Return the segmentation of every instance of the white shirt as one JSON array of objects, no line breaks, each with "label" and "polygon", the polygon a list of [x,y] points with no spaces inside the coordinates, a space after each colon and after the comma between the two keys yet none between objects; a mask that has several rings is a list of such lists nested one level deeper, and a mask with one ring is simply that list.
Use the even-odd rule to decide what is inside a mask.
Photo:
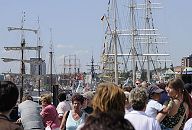
[{"label": "white shirt", "polygon": [[125,115],[125,119],[129,120],[133,126],[134,126],[135,130],[161,130],[160,125],[157,120],[156,120],[153,118],[149,117],[142,111],[136,111],[134,110],[126,114]]},{"label": "white shirt", "polygon": [[148,115],[150,117],[156,118],[158,112],[159,112],[163,109],[163,105],[156,101],[152,99],[151,98],[147,104],[145,112],[147,116]]},{"label": "white shirt", "polygon": [[192,130],[192,118],[191,118],[185,123],[184,128],[183,130]]},{"label": "white shirt", "polygon": [[71,108],[71,107],[70,103],[66,101],[63,101],[58,104],[56,109],[59,116],[60,117],[62,117],[67,110],[68,112]]}]

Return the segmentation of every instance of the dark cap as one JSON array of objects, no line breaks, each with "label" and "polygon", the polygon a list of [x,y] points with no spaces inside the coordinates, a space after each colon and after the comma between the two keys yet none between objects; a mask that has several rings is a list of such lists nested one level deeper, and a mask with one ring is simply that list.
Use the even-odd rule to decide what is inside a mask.
[{"label": "dark cap", "polygon": [[154,93],[160,93],[164,91],[164,90],[160,88],[156,85],[152,84],[153,85],[150,85],[147,89],[148,94],[151,95]]}]

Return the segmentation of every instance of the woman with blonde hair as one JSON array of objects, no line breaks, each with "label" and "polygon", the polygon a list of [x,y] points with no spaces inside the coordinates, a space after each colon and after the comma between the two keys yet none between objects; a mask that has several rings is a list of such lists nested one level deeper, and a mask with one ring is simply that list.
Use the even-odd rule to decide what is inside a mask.
[{"label": "woman with blonde hair", "polygon": [[44,126],[47,128],[44,130],[59,130],[59,125],[60,127],[59,121],[58,114],[56,110],[56,108],[53,104],[52,106],[52,98],[51,94],[45,94],[41,95],[40,101],[42,105],[42,110],[40,114],[41,114],[43,120]]},{"label": "woman with blonde hair", "polygon": [[116,85],[112,83],[102,83],[98,85],[95,95],[92,101],[93,107],[93,115],[96,115],[97,113],[104,112],[111,112],[115,111],[120,112],[124,117],[125,111],[125,103],[126,97],[123,90]]},{"label": "woman with blonde hair", "polygon": [[[90,123],[89,119],[93,120],[93,121],[97,120],[98,116],[100,115],[111,114],[115,117],[117,117],[124,120],[125,109],[125,105],[126,97],[123,90],[115,84],[113,83],[102,83],[98,85],[96,92],[92,101],[93,107],[93,111],[84,124],[76,130],[80,130],[82,127],[82,130],[84,130],[90,127]],[[96,125],[98,125],[97,129],[102,129],[100,128],[107,129],[108,129],[109,125],[109,120],[106,125],[103,126],[102,121],[101,122]],[[129,123],[129,128],[126,128],[126,130],[134,130],[134,128],[131,123],[127,120],[128,125]],[[115,119],[116,118],[112,119],[112,122],[116,123]],[[92,128],[93,130],[95,129],[93,128]],[[102,126],[101,128],[99,127]]]}]

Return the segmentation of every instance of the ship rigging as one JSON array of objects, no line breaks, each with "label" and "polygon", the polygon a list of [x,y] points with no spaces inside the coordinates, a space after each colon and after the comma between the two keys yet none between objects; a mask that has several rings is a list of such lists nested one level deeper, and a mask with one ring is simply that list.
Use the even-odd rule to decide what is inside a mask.
[{"label": "ship rigging", "polygon": [[[137,0],[131,0],[127,1],[123,0],[109,0],[108,5],[107,14],[104,14],[101,20],[105,22],[107,28],[106,28],[103,47],[102,58],[102,72],[106,75],[102,77],[109,77],[106,80],[114,82],[119,85],[119,74],[125,72],[131,72],[132,85],[134,85],[137,77],[150,82],[151,82],[150,70],[156,70],[156,68],[161,67],[161,61],[165,62],[167,61],[161,58],[169,56],[170,55],[162,51],[166,49],[159,49],[162,47],[164,48],[167,43],[165,38],[160,34],[159,35],[159,30],[155,28],[155,20],[153,17],[153,9],[161,8],[159,3],[154,3],[150,0],[145,0],[143,4],[137,4]],[[137,74],[138,70],[141,74],[140,78]],[[122,13],[122,11],[127,12],[129,13]],[[120,22],[124,19],[124,23]],[[143,77],[145,71],[147,72]],[[120,4],[121,1],[124,4]]]}]

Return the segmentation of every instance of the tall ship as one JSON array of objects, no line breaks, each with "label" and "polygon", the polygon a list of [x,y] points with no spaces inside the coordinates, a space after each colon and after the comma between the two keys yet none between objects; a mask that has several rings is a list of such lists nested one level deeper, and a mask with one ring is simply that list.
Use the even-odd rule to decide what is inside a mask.
[{"label": "tall ship", "polygon": [[[160,3],[156,0],[117,0],[109,0],[108,2],[107,11],[101,19],[104,25],[106,26],[104,38],[103,47],[101,58],[101,73],[100,77],[105,81],[109,81],[118,84],[122,84],[124,80],[129,80],[132,86],[138,78],[150,82],[153,80],[160,80],[161,73],[157,71],[167,66],[166,65],[166,62],[170,61],[170,56],[166,53],[167,38],[162,35],[161,34],[156,25],[154,14],[154,9],[158,9],[162,8]],[[152,77],[152,72],[154,73]]]},{"label": "tall ship", "polygon": [[[33,90],[33,82],[35,85],[37,81],[38,83],[37,89],[39,90],[38,96],[39,94],[40,96],[40,88],[41,76],[43,71],[43,67],[44,60],[42,60],[41,55],[41,51],[42,47],[40,44],[39,30],[40,28],[39,26],[38,29],[25,28],[24,26],[25,16],[25,12],[23,12],[23,15],[21,21],[21,26],[19,27],[8,27],[8,31],[20,31],[21,35],[21,37],[20,46],[13,46],[5,47],[3,48],[7,51],[13,51],[20,53],[21,56],[16,58],[10,57],[12,58],[0,58],[5,62],[20,62],[20,72],[18,73],[12,73],[10,68],[10,72],[6,73],[2,73],[5,75],[5,79],[13,82],[18,86],[20,95],[20,103],[22,100],[23,94]],[[29,44],[26,39],[25,35],[28,31],[29,32],[36,34],[34,35],[37,36],[37,45],[35,46],[29,46]],[[32,51],[36,52],[36,56],[35,57],[31,57],[26,59],[26,53],[30,51]],[[29,71],[34,73],[28,74],[27,75],[26,69],[26,63],[30,64],[31,67],[32,65],[34,69],[32,69]],[[10,76],[6,78],[7,75],[9,75]]]}]

